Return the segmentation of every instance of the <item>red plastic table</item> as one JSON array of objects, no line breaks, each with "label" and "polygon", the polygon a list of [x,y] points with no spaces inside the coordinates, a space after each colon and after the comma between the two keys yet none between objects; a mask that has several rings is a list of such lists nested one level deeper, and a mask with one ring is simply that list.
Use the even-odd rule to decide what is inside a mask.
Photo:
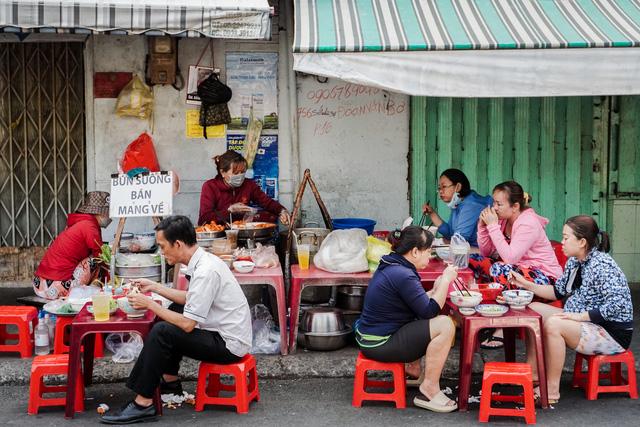
[{"label": "red plastic table", "polygon": [[281,354],[284,355],[288,354],[286,326],[287,325],[285,288],[283,272],[280,265],[270,268],[256,268],[250,273],[242,273],[232,270],[233,274],[241,285],[259,285],[266,284],[274,288],[276,294],[276,298],[280,331],[281,347]]},{"label": "red plastic table", "polygon": [[[333,286],[350,284],[351,285],[355,284],[363,286],[367,285],[372,276],[370,272],[354,273],[333,273],[321,270],[312,265],[306,270],[301,270],[297,264],[291,266],[290,308],[289,319],[290,323],[289,342],[289,353],[295,352],[297,343],[298,321],[300,306],[300,299],[302,291],[305,287],[314,286]],[[424,270],[417,271],[420,277],[423,285],[426,289],[431,288],[435,281],[442,273],[446,267],[446,264],[440,260],[432,260]],[[459,276],[465,280],[471,279],[474,275],[470,269],[463,269],[458,272]]]},{"label": "red plastic table", "polygon": [[[86,339],[88,335],[100,333],[137,332],[144,338],[150,331],[157,316],[149,309],[141,319],[130,319],[119,309],[111,315],[108,321],[99,322],[95,321],[93,315],[89,313],[86,306],[78,313],[71,324],[68,376],[67,378],[68,384],[66,396],[65,417],[70,418],[74,417],[75,385],[80,374],[81,356],[81,345],[84,345],[84,373],[85,385],[90,385],[92,380],[94,343],[94,339]],[[162,404],[159,398],[159,393],[155,394],[154,401],[158,414],[162,414]]]},{"label": "red plastic table", "polygon": [[[282,356],[288,354],[288,350],[286,328],[286,303],[284,277],[280,265],[270,268],[255,268],[251,273],[240,273],[234,270],[231,271],[241,285],[261,285],[265,284],[275,288],[279,323],[281,343],[280,347]],[[180,272],[178,280],[181,281],[184,275]]]},{"label": "red plastic table", "polygon": [[[523,310],[515,310],[511,309],[504,315],[500,317],[484,317],[477,313],[469,316],[462,316],[462,331],[459,366],[459,384],[458,407],[460,411],[467,411],[472,369],[472,359],[478,340],[477,336],[480,330],[487,328],[504,328],[504,339],[505,361],[510,362],[515,362],[515,334],[519,328],[529,328],[535,335],[536,358],[541,396],[541,407],[548,408],[548,401],[545,364],[543,350],[542,325],[542,316],[527,307]],[[458,307],[453,304],[448,300],[447,305],[450,310],[457,311]]]}]

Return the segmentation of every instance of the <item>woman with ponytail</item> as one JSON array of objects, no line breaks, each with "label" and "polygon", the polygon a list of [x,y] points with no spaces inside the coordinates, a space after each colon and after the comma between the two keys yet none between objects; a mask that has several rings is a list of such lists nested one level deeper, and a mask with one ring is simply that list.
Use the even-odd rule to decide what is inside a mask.
[{"label": "woman with ponytail", "polygon": [[[514,181],[507,181],[495,186],[493,190],[493,206],[487,207],[481,212],[478,224],[478,239],[480,254],[471,254],[469,264],[479,282],[497,282],[503,285],[508,285],[508,276],[511,271],[517,272],[536,284],[543,285],[553,285],[562,272],[561,268],[545,231],[548,219],[538,215],[529,205],[531,198],[523,189],[521,185]],[[501,348],[503,339],[500,330],[480,346],[486,349]]]},{"label": "woman with ponytail", "polygon": [[[446,301],[449,285],[457,276],[457,268],[449,266],[435,282],[432,291],[424,292],[417,270],[425,268],[430,260],[433,235],[419,226],[408,226],[400,232],[394,232],[391,239],[393,252],[383,257],[368,286],[361,316],[356,325],[356,339],[363,354],[370,359],[391,363],[406,363],[406,373],[415,379],[408,380],[406,384],[419,386],[420,393],[414,400],[414,405],[437,412],[450,412],[457,409],[457,404],[446,396],[440,389],[440,376],[455,334],[455,327],[449,316],[439,315]],[[425,367],[422,373],[420,359],[425,356]]]},{"label": "woman with ponytail", "polygon": [[[516,272],[511,272],[509,278],[513,285],[532,291],[535,295],[548,300],[564,300],[564,309],[536,302],[529,307],[543,315],[546,370],[548,387],[548,396],[551,404],[559,399],[560,378],[564,364],[567,346],[582,354],[588,355],[601,354],[607,355],[620,353],[629,348],[633,330],[633,305],[626,277],[612,257],[607,254],[609,247],[608,234],[599,230],[596,221],[586,214],[569,218],[564,225],[562,244],[564,253],[569,257],[564,272],[554,285],[538,286]],[[527,356],[535,371],[535,349],[529,349],[531,338],[527,337]]]}]

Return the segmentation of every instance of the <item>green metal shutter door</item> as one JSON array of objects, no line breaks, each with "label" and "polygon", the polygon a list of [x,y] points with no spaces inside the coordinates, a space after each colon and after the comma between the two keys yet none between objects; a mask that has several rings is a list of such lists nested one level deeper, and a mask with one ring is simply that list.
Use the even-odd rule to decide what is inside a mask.
[{"label": "green metal shutter door", "polygon": [[510,98],[474,99],[413,97],[411,101],[411,211],[415,219],[421,217],[421,205],[428,200],[438,201],[438,212],[447,220],[450,211],[438,198],[436,191],[439,174],[449,167],[460,168],[467,175],[473,188],[481,194],[488,194],[497,183],[511,179],[518,181],[533,198],[532,206],[536,211],[551,220],[546,233],[553,239],[560,240],[563,221],[568,217],[580,213],[597,214],[604,210],[604,202],[593,198],[598,193],[594,178],[593,130],[595,117],[601,114],[595,98],[587,97],[555,98]]}]

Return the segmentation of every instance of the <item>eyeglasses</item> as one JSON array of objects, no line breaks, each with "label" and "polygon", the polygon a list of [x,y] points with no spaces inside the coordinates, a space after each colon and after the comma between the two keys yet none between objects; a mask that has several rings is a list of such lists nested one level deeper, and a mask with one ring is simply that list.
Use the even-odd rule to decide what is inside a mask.
[{"label": "eyeglasses", "polygon": [[457,184],[452,184],[448,185],[440,186],[437,187],[437,191],[444,191],[446,188],[455,186]]}]

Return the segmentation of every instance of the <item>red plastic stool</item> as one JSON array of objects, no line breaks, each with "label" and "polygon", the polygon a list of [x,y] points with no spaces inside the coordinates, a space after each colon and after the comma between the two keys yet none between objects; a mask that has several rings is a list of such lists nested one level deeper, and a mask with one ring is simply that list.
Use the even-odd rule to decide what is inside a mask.
[{"label": "red plastic stool", "polygon": [[[527,424],[536,424],[535,406],[533,394],[533,379],[531,366],[523,363],[490,362],[485,364],[484,369],[482,391],[480,406],[479,419],[480,422],[488,422],[490,416],[511,416],[524,417]],[[524,396],[505,395],[492,394],[492,388],[494,384],[510,384],[523,386],[524,392]],[[524,404],[524,409],[494,408],[490,405],[492,400],[499,401],[518,402]]]},{"label": "red plastic stool", "polygon": [[[30,390],[28,406],[28,414],[33,415],[37,414],[40,407],[57,406],[65,406],[66,401],[66,397],[46,398],[42,397],[46,393],[58,393],[67,391],[67,385],[49,386],[44,384],[44,377],[51,375],[67,375],[68,365],[68,355],[44,355],[42,356],[36,356],[33,360],[31,370]],[[82,375],[79,375],[79,380],[76,384],[75,411],[80,412],[84,411],[84,386],[82,380]]]},{"label": "red plastic stool", "polygon": [[[54,340],[54,354],[64,354],[69,353],[69,346],[65,342],[65,332],[68,337],[70,326],[75,316],[58,316],[56,320]],[[100,358],[104,356],[104,346],[102,336],[102,334],[95,334],[94,358]]]},{"label": "red plastic stool", "polygon": [[[248,413],[250,402],[260,400],[255,359],[252,355],[247,354],[237,363],[225,365],[203,362],[200,363],[197,385],[195,411],[202,411],[206,404],[235,406],[237,413]],[[220,374],[230,375],[234,377],[234,384],[223,384],[220,380]],[[235,391],[235,395],[228,397],[223,397],[219,396],[221,391]]]},{"label": "red plastic stool", "polygon": [[[636,379],[635,363],[633,353],[628,350],[622,353],[614,355],[584,355],[576,352],[572,385],[575,387],[580,387],[585,389],[587,400],[596,400],[599,393],[612,393],[617,392],[628,393],[631,399],[637,399],[638,395]],[[600,365],[606,363],[610,363],[610,373],[600,373]],[[627,368],[627,379],[622,376],[622,364],[625,364]],[[611,385],[599,385],[600,380],[609,380]],[[583,361],[587,361],[587,372],[582,371]]]},{"label": "red plastic stool", "polygon": [[[33,351],[33,346],[34,332],[37,325],[37,317],[38,313],[36,307],[24,306],[0,306],[0,352],[19,352],[22,358],[32,357]],[[15,334],[7,332],[7,325],[16,325],[19,331]],[[6,344],[10,340],[17,340],[16,344]]]},{"label": "red plastic stool", "polygon": [[[367,358],[360,352],[356,361],[356,366],[353,395],[352,406],[357,407],[361,407],[363,401],[390,401],[395,403],[396,408],[401,409],[406,408],[406,400],[405,389],[406,385],[405,376],[405,367],[404,363],[385,363],[372,360]],[[394,377],[392,381],[371,380],[367,378],[367,371],[390,371]],[[365,391],[369,387],[393,389],[391,393],[377,393]]]}]

